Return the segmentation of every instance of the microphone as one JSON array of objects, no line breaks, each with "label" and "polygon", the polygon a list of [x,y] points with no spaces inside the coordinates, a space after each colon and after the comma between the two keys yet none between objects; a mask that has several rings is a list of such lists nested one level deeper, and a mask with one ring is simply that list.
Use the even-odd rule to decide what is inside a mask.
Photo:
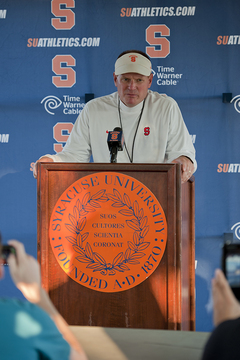
[{"label": "microphone", "polygon": [[123,149],[124,139],[123,135],[122,130],[120,127],[116,127],[113,131],[109,131],[107,141],[110,152],[110,162],[113,163],[117,163],[117,155],[118,151],[122,151]]}]

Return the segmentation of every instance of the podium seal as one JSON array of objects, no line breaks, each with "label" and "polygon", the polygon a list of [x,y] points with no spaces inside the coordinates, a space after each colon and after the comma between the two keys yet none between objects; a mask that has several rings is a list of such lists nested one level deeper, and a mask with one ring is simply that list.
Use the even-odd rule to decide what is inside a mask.
[{"label": "podium seal", "polygon": [[164,212],[159,202],[154,195],[146,186],[136,179],[125,174],[110,172],[102,172],[86,176],[73,183],[59,198],[53,210],[50,221],[49,234],[51,247],[57,262],[65,273],[72,279],[78,283],[93,290],[103,292],[116,292],[128,290],[138,285],[148,278],[157,268],[164,254],[167,238],[167,224]]}]

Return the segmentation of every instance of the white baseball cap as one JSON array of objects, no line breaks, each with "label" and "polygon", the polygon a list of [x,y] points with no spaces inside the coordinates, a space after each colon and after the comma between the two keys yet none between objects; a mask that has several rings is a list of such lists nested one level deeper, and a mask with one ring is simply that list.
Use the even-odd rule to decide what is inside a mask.
[{"label": "white baseball cap", "polygon": [[132,53],[127,53],[118,58],[115,64],[115,75],[118,75],[128,73],[137,73],[145,76],[149,76],[150,75],[152,71],[152,67],[151,62],[149,59],[142,55],[136,52],[130,52]]}]

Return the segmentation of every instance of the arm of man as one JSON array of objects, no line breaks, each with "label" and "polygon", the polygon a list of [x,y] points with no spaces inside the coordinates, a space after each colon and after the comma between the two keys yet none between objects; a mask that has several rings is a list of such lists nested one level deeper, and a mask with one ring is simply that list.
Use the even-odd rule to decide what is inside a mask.
[{"label": "arm of man", "polygon": [[16,257],[12,254],[10,255],[8,260],[11,276],[16,286],[22,293],[29,302],[34,303],[46,311],[55,323],[59,331],[63,336],[65,340],[69,343],[71,349],[70,360],[88,360],[82,348],[73,334],[70,330],[66,322],[58,312],[54,306],[45,290],[41,286],[40,267],[36,259],[26,253],[23,244],[15,240],[10,240],[9,244],[13,246],[16,250]]},{"label": "arm of man", "polygon": [[193,145],[192,140],[190,136],[187,128],[184,121],[180,110],[175,100],[169,99],[170,103],[168,115],[169,115],[169,124],[168,139],[166,153],[166,158],[168,162],[179,163],[181,164],[181,176],[182,182],[187,181],[197,169],[197,164],[195,158],[195,149]]}]

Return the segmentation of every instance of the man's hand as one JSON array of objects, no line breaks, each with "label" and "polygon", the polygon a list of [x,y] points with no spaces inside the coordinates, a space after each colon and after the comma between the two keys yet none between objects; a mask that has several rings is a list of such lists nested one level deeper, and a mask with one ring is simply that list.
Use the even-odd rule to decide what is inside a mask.
[{"label": "man's hand", "polygon": [[45,156],[46,157],[43,157],[36,161],[35,163],[31,163],[30,166],[30,170],[34,172],[33,173],[34,178],[37,178],[37,163],[40,162],[52,162],[54,161],[50,158]]},{"label": "man's hand", "polygon": [[174,163],[180,163],[181,165],[181,179],[182,183],[188,181],[194,172],[194,165],[190,159],[184,156],[181,156],[171,162]]},{"label": "man's hand", "polygon": [[16,286],[23,294],[25,298],[31,302],[35,303],[39,302],[40,298],[41,281],[40,274],[40,268],[38,263],[36,259],[25,252],[25,249],[23,244],[16,240],[10,240],[8,243],[13,246],[16,250],[16,256],[10,253],[8,260],[10,272],[12,278]]},{"label": "man's hand", "polygon": [[8,258],[8,262],[11,276],[17,288],[22,292],[26,299],[33,303],[35,303],[48,313],[65,339],[69,344],[71,348],[69,360],[88,360],[82,348],[73,334],[70,330],[66,322],[59,313],[51,301],[46,291],[41,286],[40,266],[35,258],[27,254],[23,244],[16,240],[11,240],[7,243],[16,249],[16,255],[10,254]]},{"label": "man's hand", "polygon": [[240,317],[240,305],[238,301],[232,291],[223,273],[220,269],[216,269],[215,273],[215,277],[212,281],[213,308],[214,320],[214,325],[217,326],[222,322],[228,320],[235,319]]}]

